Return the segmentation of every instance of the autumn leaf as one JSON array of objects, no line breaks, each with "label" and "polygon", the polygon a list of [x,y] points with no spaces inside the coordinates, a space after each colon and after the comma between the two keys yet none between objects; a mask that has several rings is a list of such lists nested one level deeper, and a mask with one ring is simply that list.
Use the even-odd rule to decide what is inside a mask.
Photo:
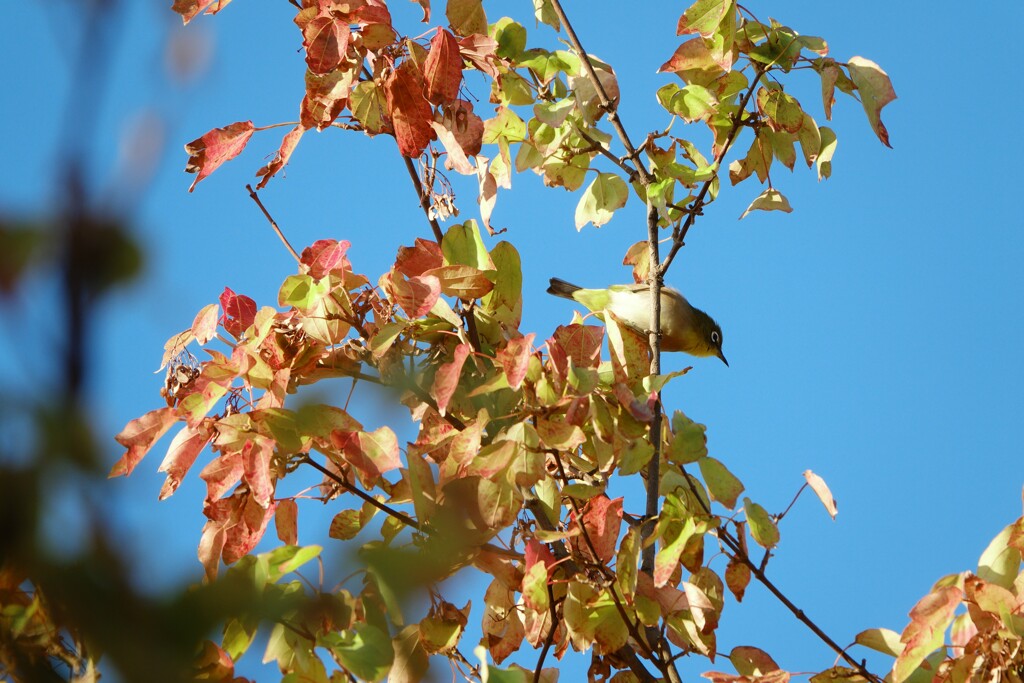
[{"label": "autumn leaf", "polygon": [[677,35],[697,33],[706,38],[711,36],[715,32],[728,10],[732,9],[732,0],[699,0],[690,6],[678,20],[676,31]]},{"label": "autumn leaf", "polygon": [[515,390],[519,389],[526,375],[530,358],[532,354],[532,343],[535,337],[535,333],[529,333],[528,335],[511,340],[497,352],[497,359],[501,365],[510,387]]},{"label": "autumn leaf", "polygon": [[421,275],[425,272],[443,265],[443,255],[439,244],[433,241],[417,237],[412,247],[405,246],[399,247],[394,269],[408,277],[413,277]]},{"label": "autumn leaf", "polygon": [[486,35],[488,31],[488,23],[481,0],[448,0],[446,8],[446,15],[453,29],[461,36],[468,36],[474,34]]},{"label": "autumn leaf", "polygon": [[254,322],[257,308],[254,300],[244,295],[238,295],[226,286],[220,297],[220,304],[223,311],[220,322],[226,330],[237,338],[241,337],[249,326]]},{"label": "autumn leaf", "polygon": [[173,408],[160,408],[130,421],[125,427],[115,438],[117,442],[128,449],[124,455],[113,467],[108,475],[109,478],[120,476],[128,476],[152,447],[168,430],[178,419]]},{"label": "autumn leaf", "polygon": [[255,129],[251,121],[234,123],[222,128],[213,129],[199,138],[185,145],[185,150],[190,156],[185,168],[186,173],[197,173],[196,177],[188,191],[193,192],[197,184],[211,174],[223,163],[234,158],[245,148]]},{"label": "autumn leaf", "polygon": [[835,519],[837,512],[837,507],[836,502],[824,480],[818,475],[810,470],[805,470],[803,475],[807,483],[815,493],[826,509],[831,518]]},{"label": "autumn leaf", "polygon": [[384,86],[388,113],[391,120],[400,152],[405,157],[414,158],[419,156],[434,137],[434,132],[430,125],[433,115],[430,105],[423,93],[424,86],[421,75],[413,62],[407,60],[388,76]]},{"label": "autumn leaf", "polygon": [[264,188],[271,178],[279,172],[288,162],[298,143],[305,132],[306,128],[300,124],[295,127],[285,135],[280,146],[273,159],[256,172],[256,176],[262,178],[257,186],[257,190]]},{"label": "autumn leaf", "polygon": [[347,21],[342,18],[336,18],[332,16],[320,15],[312,19],[302,27],[303,39],[303,45],[306,49],[306,62],[309,68],[313,73],[324,74],[340,66],[346,55],[350,38],[350,29]]},{"label": "autumn leaf", "polygon": [[207,493],[206,500],[209,505],[214,502],[241,480],[244,470],[244,463],[241,451],[232,451],[219,456],[206,465],[200,473],[200,478],[207,483]]},{"label": "autumn leaf", "polygon": [[275,475],[271,470],[271,460],[274,454],[274,442],[269,438],[259,435],[253,435],[243,448],[242,454],[243,460],[243,480],[248,484],[253,500],[261,507],[265,508],[269,507],[273,499]]},{"label": "autumn leaf", "polygon": [[427,314],[433,307],[440,295],[440,281],[435,277],[426,275],[407,278],[402,274],[393,270],[381,277],[380,283],[389,298],[400,306],[410,318],[418,318]]},{"label": "autumn leaf", "polygon": [[297,502],[290,498],[279,501],[275,513],[275,526],[278,538],[287,545],[297,545]]},{"label": "autumn leaf", "polygon": [[435,374],[434,380],[431,390],[431,395],[435,398],[439,412],[444,415],[448,405],[458,385],[459,376],[463,365],[471,350],[470,345],[462,343],[455,347],[453,357],[451,361],[440,366]]},{"label": "autumn leaf", "polygon": [[897,98],[890,79],[886,73],[875,63],[859,56],[851,57],[848,63],[850,77],[861,94],[861,102],[872,128],[882,143],[891,148],[888,133],[880,118],[881,109]]},{"label": "autumn leaf", "polygon": [[172,10],[182,16],[183,22],[186,25],[199,14],[205,11],[206,14],[213,15],[225,8],[232,0],[174,0]]},{"label": "autumn leaf", "polygon": [[747,216],[752,210],[775,211],[782,211],[786,213],[791,213],[792,209],[787,200],[782,194],[773,188],[768,188],[750,204],[740,217],[741,220]]},{"label": "autumn leaf", "polygon": [[191,329],[191,333],[201,346],[208,342],[215,336],[218,323],[218,316],[219,310],[217,304],[210,304],[202,308],[194,320]]},{"label": "autumn leaf", "polygon": [[185,425],[174,438],[157,472],[167,472],[167,477],[158,497],[161,501],[174,493],[200,453],[214,436],[214,432],[209,427],[207,423],[203,423],[194,429]]},{"label": "autumn leaf", "polygon": [[462,59],[458,42],[452,34],[438,26],[434,36],[431,40],[428,55],[423,66],[423,74],[427,88],[426,95],[428,100],[434,104],[438,105],[450,102],[456,99],[462,78]]},{"label": "autumn leaf", "polygon": [[351,264],[346,256],[347,251],[351,245],[349,241],[345,240],[322,239],[317,241],[302,251],[300,258],[300,263],[305,266],[310,276],[318,281],[333,271],[351,271]]},{"label": "autumn leaf", "polygon": [[393,431],[386,425],[372,432],[346,432],[336,431],[331,433],[331,439],[334,446],[343,452],[345,460],[355,468],[365,488],[373,487],[381,474],[401,467],[397,438]]},{"label": "autumn leaf", "polygon": [[623,179],[616,174],[608,173],[601,173],[587,188],[582,195],[576,209],[575,218],[575,225],[577,230],[581,230],[587,223],[591,223],[596,227],[606,224],[613,216],[615,211],[625,205],[629,194],[629,188]]}]

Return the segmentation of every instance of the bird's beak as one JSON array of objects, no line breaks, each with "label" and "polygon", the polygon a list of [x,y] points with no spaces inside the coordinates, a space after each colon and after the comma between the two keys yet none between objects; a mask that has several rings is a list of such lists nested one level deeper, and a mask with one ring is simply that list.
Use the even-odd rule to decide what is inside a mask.
[{"label": "bird's beak", "polygon": [[721,359],[724,364],[725,364],[728,368],[729,364],[721,349],[717,349],[717,354],[716,352],[717,357]]}]

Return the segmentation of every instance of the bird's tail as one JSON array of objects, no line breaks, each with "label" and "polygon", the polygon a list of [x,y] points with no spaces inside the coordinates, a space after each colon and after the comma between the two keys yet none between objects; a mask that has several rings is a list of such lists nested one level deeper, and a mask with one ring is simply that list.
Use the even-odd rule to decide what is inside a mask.
[{"label": "bird's tail", "polygon": [[551,278],[547,293],[560,297],[572,300],[573,294],[582,288],[567,282],[558,278]]}]

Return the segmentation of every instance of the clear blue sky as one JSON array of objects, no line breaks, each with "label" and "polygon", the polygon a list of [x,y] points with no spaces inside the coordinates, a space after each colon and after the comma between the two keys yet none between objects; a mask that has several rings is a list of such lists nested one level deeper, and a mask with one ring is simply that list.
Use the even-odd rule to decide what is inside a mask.
[{"label": "clear blue sky", "polygon": [[[776,169],[772,177],[795,211],[737,217],[761,189],[754,180],[723,192],[695,227],[667,279],[722,324],[730,367],[705,359],[666,392],[665,403],[708,425],[709,450],[743,480],[749,495],[772,511],[784,510],[807,468],[825,476],[840,504],[835,523],[808,494],[782,523],[782,542],[768,570],[784,591],[842,644],[866,627],[903,628],[909,608],[944,574],[973,568],[988,540],[1021,513],[1024,392],[1023,222],[1020,217],[1022,136],[1013,119],[1024,100],[1006,75],[1015,55],[1024,4],[1002,2],[983,23],[954,2],[755,3],[749,9],[826,40],[839,61],[862,54],[887,70],[900,98],[883,111],[894,150],[880,146],[856,101],[840,98],[831,125],[840,137],[832,179],[818,184],[813,171]],[[132,206],[138,237],[148,252],[148,265],[141,283],[114,296],[102,310],[90,391],[110,464],[121,455],[112,438],[129,419],[160,405],[158,367],[163,343],[227,286],[269,305],[294,264],[243,190],[276,147],[284,128],[256,135],[246,152],[189,193],[182,145],[212,128],[251,118],[258,126],[297,119],[304,68],[289,3],[235,2],[216,18],[201,18],[184,31],[213,50],[209,69],[194,86],[169,86],[163,71],[164,38],[183,29],[163,3],[134,1],[110,35],[114,67],[97,133],[81,141],[93,154],[92,183],[116,205]],[[273,180],[262,197],[297,249],[319,238],[349,239],[354,267],[374,279],[389,267],[398,246],[430,236],[392,139],[333,132],[306,135],[285,174]],[[6,161],[0,171],[0,212],[37,212],[54,201],[58,145],[66,131],[67,67],[82,36],[64,4],[15,3],[5,9],[5,106],[0,109]],[[524,329],[543,339],[571,316],[572,306],[543,292],[553,274],[588,287],[629,280],[620,260],[627,246],[644,237],[643,207],[635,198],[603,229],[573,229],[576,195],[542,188],[538,177],[526,173],[499,197],[495,220],[524,257]],[[122,542],[140,554],[139,583],[155,590],[201,577],[194,551],[202,528],[202,487],[194,472],[173,498],[158,504],[160,446],[128,480],[113,480],[99,493]],[[622,90],[622,116],[635,141],[667,120],[652,93],[675,78],[654,73],[678,43],[671,29],[686,3],[645,2],[643,15],[624,13],[620,2],[566,3],[586,47],[616,68]],[[767,649],[785,669],[822,670],[835,658],[763,590],[753,585],[742,605],[728,604],[718,638],[722,651],[746,643]],[[57,335],[51,313],[25,302],[1,307],[0,369],[9,387],[29,387],[43,367],[26,346]],[[115,169],[124,134],[146,114],[164,125],[147,136],[159,149],[151,185],[119,184]],[[50,524],[56,544],[76,528],[75,495],[57,490]],[[300,542],[333,544],[324,534],[331,511],[300,507]],[[820,124],[824,122],[815,74],[804,71],[786,82]],[[408,417],[371,404],[367,424],[393,420],[408,431]],[[531,3],[485,3],[491,21],[503,10],[526,16]],[[473,189],[459,185],[463,219],[477,216]],[[343,401],[348,386],[317,389],[324,398]],[[551,45],[551,29],[529,27],[532,40]],[[414,3],[395,2],[394,14],[414,16]],[[693,674],[711,668],[697,660],[685,666]],[[667,370],[692,360],[668,355]]]}]

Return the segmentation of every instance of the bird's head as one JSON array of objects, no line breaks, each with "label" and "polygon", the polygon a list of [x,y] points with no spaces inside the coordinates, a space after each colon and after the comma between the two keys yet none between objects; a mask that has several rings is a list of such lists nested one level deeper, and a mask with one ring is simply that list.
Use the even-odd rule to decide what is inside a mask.
[{"label": "bird's head", "polygon": [[722,350],[723,336],[721,328],[709,315],[698,309],[694,309],[696,328],[698,335],[697,348],[688,351],[693,355],[704,356],[715,356],[728,366],[728,362]]}]

